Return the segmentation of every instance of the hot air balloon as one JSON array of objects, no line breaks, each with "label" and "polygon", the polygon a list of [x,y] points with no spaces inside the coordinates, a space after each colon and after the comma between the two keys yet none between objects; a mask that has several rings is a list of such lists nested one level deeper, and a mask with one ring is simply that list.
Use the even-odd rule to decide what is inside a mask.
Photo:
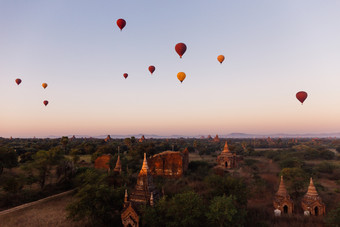
[{"label": "hot air balloon", "polygon": [[153,65],[149,66],[149,68],[148,68],[151,74],[153,74],[153,73],[155,70],[155,66],[151,66]]},{"label": "hot air balloon", "polygon": [[219,55],[217,58],[217,59],[222,65],[222,61],[223,62],[225,58],[224,55]]},{"label": "hot air balloon", "polygon": [[17,78],[15,81],[17,84],[18,85],[22,82],[21,79]]},{"label": "hot air balloon", "polygon": [[116,22],[121,31],[122,31],[122,30],[125,26],[126,25],[126,21],[123,19],[118,19],[117,22]]},{"label": "hot air balloon", "polygon": [[183,43],[177,43],[175,47],[175,49],[177,53],[180,57],[181,59],[182,57],[182,56],[186,51],[187,48],[185,44]]},{"label": "hot air balloon", "polygon": [[127,75],[129,74],[125,73],[123,75],[125,79],[129,76]]},{"label": "hot air balloon", "polygon": [[302,105],[303,103],[307,97],[308,96],[306,92],[302,91],[300,91],[296,94],[296,98],[301,102]]},{"label": "hot air balloon", "polygon": [[45,90],[48,85],[47,84],[47,83],[43,83],[42,86]]},{"label": "hot air balloon", "polygon": [[182,83],[185,78],[186,78],[186,74],[183,72],[179,72],[177,75],[178,80]]},{"label": "hot air balloon", "polygon": [[46,107],[47,106],[49,102],[46,100],[44,100],[43,103]]}]

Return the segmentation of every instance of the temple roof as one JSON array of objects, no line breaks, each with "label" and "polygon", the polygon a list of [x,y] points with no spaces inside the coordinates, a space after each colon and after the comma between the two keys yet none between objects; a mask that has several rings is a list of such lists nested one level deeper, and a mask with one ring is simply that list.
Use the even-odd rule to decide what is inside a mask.
[{"label": "temple roof", "polygon": [[305,196],[316,197],[318,196],[318,194],[314,185],[313,182],[312,178],[310,178],[310,183],[308,189],[308,190]]},{"label": "temple roof", "polygon": [[288,194],[286,189],[285,186],[283,179],[283,176],[281,176],[281,179],[278,191],[277,191],[276,195],[285,196],[289,195]]}]

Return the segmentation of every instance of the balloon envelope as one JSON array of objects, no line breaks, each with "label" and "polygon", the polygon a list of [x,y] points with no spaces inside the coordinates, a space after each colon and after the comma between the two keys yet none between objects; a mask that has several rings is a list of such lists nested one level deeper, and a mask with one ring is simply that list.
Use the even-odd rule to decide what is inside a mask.
[{"label": "balloon envelope", "polygon": [[46,100],[44,100],[43,103],[46,107],[47,106],[49,102]]},{"label": "balloon envelope", "polygon": [[175,49],[177,53],[180,57],[181,59],[182,57],[182,56],[186,51],[187,48],[185,44],[183,43],[177,43],[175,47]]},{"label": "balloon envelope", "polygon": [[21,79],[17,78],[15,81],[17,84],[18,85],[22,82]]},{"label": "balloon envelope", "polygon": [[222,65],[222,61],[223,62],[225,58],[224,55],[219,55],[217,58],[217,59]]},{"label": "balloon envelope", "polygon": [[148,68],[151,74],[153,74],[154,70],[155,72],[155,67],[151,65],[152,66],[148,66],[150,67]]},{"label": "balloon envelope", "polygon": [[177,75],[178,80],[182,83],[185,78],[186,78],[186,74],[183,72],[179,72]]},{"label": "balloon envelope", "polygon": [[125,79],[129,76],[127,75],[129,74],[125,73],[123,75]]},{"label": "balloon envelope", "polygon": [[301,91],[296,94],[296,98],[303,104],[303,103],[306,99],[308,95],[307,94],[306,92],[302,91]]},{"label": "balloon envelope", "polygon": [[43,83],[42,86],[44,89],[48,86],[47,83]]},{"label": "balloon envelope", "polygon": [[117,25],[120,29],[121,30],[125,27],[126,23],[127,22],[123,19],[118,19],[116,23],[117,23]]}]

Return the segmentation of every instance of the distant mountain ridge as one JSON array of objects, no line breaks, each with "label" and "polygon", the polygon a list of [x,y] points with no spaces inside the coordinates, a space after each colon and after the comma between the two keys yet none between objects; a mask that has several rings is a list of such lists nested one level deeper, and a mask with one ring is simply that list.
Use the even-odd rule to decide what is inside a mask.
[{"label": "distant mountain ridge", "polygon": [[[236,138],[234,139],[241,138],[265,138],[269,137],[274,138],[327,138],[331,137],[340,138],[340,131],[335,133],[303,133],[299,134],[297,133],[293,133],[259,134],[237,133],[222,134],[218,134],[219,138]],[[168,139],[177,138],[201,138],[203,135],[206,139],[208,136],[208,134],[204,135],[203,134],[197,135],[170,135],[168,136],[152,134],[144,134],[140,133],[138,134],[130,134],[120,135],[110,134],[111,139],[121,139],[133,137],[140,138],[144,135],[146,139],[147,138],[162,139],[170,138]],[[93,136],[85,135],[74,135],[77,138],[91,138],[104,139],[109,135],[104,135]],[[63,136],[57,136],[52,135],[45,137],[40,138],[60,138]],[[216,134],[211,134],[212,138]],[[70,139],[73,135],[68,135]]]}]

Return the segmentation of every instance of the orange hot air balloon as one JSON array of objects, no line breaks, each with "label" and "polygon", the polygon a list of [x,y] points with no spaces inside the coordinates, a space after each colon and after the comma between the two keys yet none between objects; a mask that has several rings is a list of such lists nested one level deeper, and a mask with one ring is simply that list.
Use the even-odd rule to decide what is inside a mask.
[{"label": "orange hot air balloon", "polygon": [[123,19],[118,19],[117,22],[116,22],[121,31],[122,31],[122,30],[125,26],[126,25],[126,21]]},{"label": "orange hot air balloon", "polygon": [[129,74],[125,73],[123,75],[125,79],[129,76],[127,75]]},{"label": "orange hot air balloon", "polygon": [[185,54],[187,48],[185,44],[183,43],[177,43],[175,47],[175,49],[177,53],[180,57],[181,59],[182,57],[183,54],[184,56],[184,52]]},{"label": "orange hot air balloon", "polygon": [[186,77],[186,74],[183,72],[179,72],[177,75],[178,80],[182,83]]},{"label": "orange hot air balloon", "polygon": [[149,66],[149,68],[148,68],[151,74],[153,74],[153,73],[155,70],[155,66],[151,66],[153,65]]},{"label": "orange hot air balloon", "polygon": [[307,94],[305,91],[300,91],[296,94],[296,98],[301,102],[302,105],[303,103],[306,99],[308,95]]},{"label": "orange hot air balloon", "polygon": [[49,102],[46,100],[44,100],[43,103],[46,107],[47,106]]},{"label": "orange hot air balloon", "polygon": [[43,83],[42,86],[45,90],[48,85],[47,84],[47,83]]},{"label": "orange hot air balloon", "polygon": [[222,63],[225,59],[224,55],[219,55],[217,58],[218,61],[222,64]]},{"label": "orange hot air balloon", "polygon": [[18,78],[14,81],[17,83],[18,86],[22,81],[22,80]]}]

